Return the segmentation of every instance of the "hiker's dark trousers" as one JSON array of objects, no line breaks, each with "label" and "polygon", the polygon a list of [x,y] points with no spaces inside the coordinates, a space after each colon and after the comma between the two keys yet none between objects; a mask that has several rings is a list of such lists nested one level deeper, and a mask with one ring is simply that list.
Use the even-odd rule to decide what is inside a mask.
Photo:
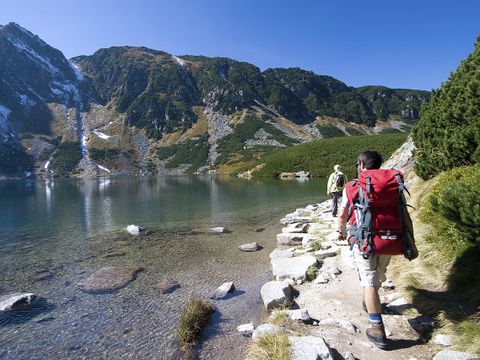
[{"label": "hiker's dark trousers", "polygon": [[338,191],[340,192],[334,192],[330,193],[332,200],[332,214],[333,216],[337,216],[338,208],[338,199],[342,196],[342,192]]}]

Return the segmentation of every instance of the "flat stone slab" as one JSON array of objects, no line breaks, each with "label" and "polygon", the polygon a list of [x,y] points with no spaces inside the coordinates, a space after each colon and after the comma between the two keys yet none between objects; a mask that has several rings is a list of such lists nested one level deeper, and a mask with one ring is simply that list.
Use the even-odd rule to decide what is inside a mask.
[{"label": "flat stone slab", "polygon": [[277,234],[277,244],[282,245],[301,245],[304,240],[305,239],[309,239],[313,240],[317,238],[313,235],[311,234],[299,233],[280,233],[282,234]]},{"label": "flat stone slab", "polygon": [[18,292],[16,293],[12,293],[0,296],[0,311],[6,311],[13,310],[18,307],[25,305],[30,304],[37,298],[35,294],[31,293],[24,293]]},{"label": "flat stone slab", "polygon": [[477,360],[480,358],[476,355],[457,351],[443,350],[436,354],[433,358],[433,360]]},{"label": "flat stone slab", "polygon": [[264,284],[261,288],[261,297],[263,301],[264,305],[267,310],[271,310],[275,308],[289,306],[292,302],[292,294],[290,284],[286,281],[271,281]]},{"label": "flat stone slab", "polygon": [[402,314],[407,310],[411,308],[412,306],[407,300],[402,297],[395,300],[386,306],[387,310],[401,315]]},{"label": "flat stone slab", "polygon": [[453,346],[454,344],[454,340],[452,336],[444,334],[438,334],[433,337],[432,342],[435,344],[443,346]]},{"label": "flat stone slab", "polygon": [[292,360],[333,360],[333,356],[328,346],[323,338],[311,336],[289,336],[290,348],[290,355]]},{"label": "flat stone slab", "polygon": [[108,266],[100,269],[86,279],[77,284],[83,291],[91,293],[98,293],[115,291],[125,286],[136,278],[137,273],[143,269],[139,267],[118,267]]},{"label": "flat stone slab", "polygon": [[291,320],[308,322],[308,321],[312,320],[309,314],[307,309],[297,309],[293,310],[274,310],[270,316],[270,319],[274,318],[278,313],[283,313],[287,315]]},{"label": "flat stone slab", "polygon": [[231,282],[226,282],[224,283],[216,289],[210,297],[212,299],[217,299],[215,300],[221,299],[227,296],[227,294],[232,293],[236,290],[235,289],[234,283],[230,281]]},{"label": "flat stone slab", "polygon": [[356,333],[356,327],[349,321],[340,319],[326,318],[328,319],[321,320],[318,325],[325,325],[338,327],[343,329],[351,333]]},{"label": "flat stone slab", "polygon": [[254,340],[267,335],[279,333],[291,333],[291,331],[287,329],[275,325],[269,324],[261,324],[253,331],[252,338]]},{"label": "flat stone slab", "polygon": [[274,249],[269,255],[269,256],[271,259],[278,258],[292,258],[293,256],[293,252],[289,249],[281,250],[283,249]]},{"label": "flat stone slab", "polygon": [[282,233],[307,233],[307,231],[310,225],[309,223],[290,223],[292,224],[288,224],[286,227],[282,228]]},{"label": "flat stone slab", "polygon": [[314,256],[308,255],[301,256],[290,258],[276,258],[271,260],[272,267],[272,271],[277,280],[283,280],[289,278],[289,279],[306,281],[306,273],[309,267],[313,265],[317,264],[317,260]]},{"label": "flat stone slab", "polygon": [[337,246],[331,248],[323,250],[318,250],[314,252],[314,255],[324,257],[332,257],[336,256],[339,249]]}]

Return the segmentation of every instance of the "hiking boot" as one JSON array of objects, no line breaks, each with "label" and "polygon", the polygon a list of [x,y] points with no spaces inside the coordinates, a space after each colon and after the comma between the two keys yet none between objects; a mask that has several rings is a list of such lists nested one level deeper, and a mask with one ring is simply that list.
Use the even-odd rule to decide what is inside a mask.
[{"label": "hiking boot", "polygon": [[385,349],[387,348],[386,337],[384,326],[383,324],[371,324],[371,327],[366,330],[366,334],[368,339],[376,346],[381,349]]}]

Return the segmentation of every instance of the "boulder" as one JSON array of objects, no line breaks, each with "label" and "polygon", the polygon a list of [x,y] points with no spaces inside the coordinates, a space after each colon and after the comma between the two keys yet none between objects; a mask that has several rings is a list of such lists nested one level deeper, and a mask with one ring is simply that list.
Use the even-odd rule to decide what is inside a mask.
[{"label": "boulder", "polygon": [[304,255],[299,257],[287,258],[276,258],[271,260],[272,266],[272,271],[277,280],[283,280],[289,278],[295,280],[299,279],[305,281],[306,279],[306,273],[309,267],[317,264],[317,260],[314,256],[308,255]]},{"label": "boulder", "polygon": [[457,351],[443,350],[436,354],[433,358],[433,360],[477,360],[480,358],[476,355]]},{"label": "boulder", "polygon": [[254,330],[252,335],[252,339],[255,340],[259,339],[261,337],[272,334],[281,333],[291,333],[291,331],[287,329],[275,325],[269,324],[261,324]]},{"label": "boulder", "polygon": [[315,284],[323,284],[328,283],[329,280],[328,279],[323,276],[325,275],[319,274],[315,280],[312,282]]},{"label": "boulder", "polygon": [[286,215],[286,217],[281,219],[280,222],[284,225],[286,225],[290,223],[300,222],[303,223],[309,223],[313,220],[312,219],[311,217],[302,217],[295,215],[293,213],[291,214]]},{"label": "boulder", "polygon": [[126,232],[132,235],[139,235],[140,233],[141,232],[145,230],[143,227],[135,225],[128,225],[125,229]]},{"label": "boulder", "polygon": [[137,273],[142,270],[142,268],[136,267],[118,267],[108,266],[100,269],[86,279],[77,284],[83,291],[91,293],[97,293],[115,291],[125,286],[136,278]]},{"label": "boulder", "polygon": [[308,223],[290,223],[292,224],[288,224],[286,227],[282,228],[282,233],[307,233],[307,231],[309,227],[310,224]]},{"label": "boulder", "polygon": [[386,307],[387,310],[401,315],[402,314],[407,310],[411,308],[411,304],[405,299],[401,297],[388,304]]},{"label": "boulder", "polygon": [[435,328],[437,324],[435,320],[431,316],[427,315],[423,315],[415,318],[409,319],[408,318],[408,322],[412,328],[420,334],[423,335],[428,333],[433,329]]},{"label": "boulder", "polygon": [[251,336],[254,331],[255,328],[253,323],[247,323],[249,324],[244,324],[240,325],[236,328],[240,333],[241,335],[246,336]]},{"label": "boulder", "polygon": [[316,233],[323,232],[329,230],[331,230],[331,226],[327,224],[321,223],[311,223],[308,229],[308,233]]},{"label": "boulder", "polygon": [[274,318],[278,313],[285,313],[291,320],[298,321],[308,322],[312,320],[312,319],[309,314],[307,309],[297,309],[293,310],[274,310],[270,316],[270,319]]},{"label": "boulder", "polygon": [[323,325],[334,326],[345,329],[347,331],[351,333],[356,333],[356,327],[349,321],[340,319],[326,318],[328,319],[321,320],[318,325]]},{"label": "boulder", "polygon": [[259,250],[262,248],[258,243],[254,242],[252,243],[244,244],[240,246],[239,247],[240,250],[246,252],[254,252]]},{"label": "boulder", "polygon": [[236,290],[235,289],[234,283],[230,281],[231,282],[226,282],[224,283],[216,289],[210,297],[212,299],[218,300],[226,297],[228,293],[232,293]]},{"label": "boulder", "polygon": [[443,346],[452,346],[454,345],[454,341],[452,336],[443,334],[438,334],[433,337],[432,342],[435,344]]},{"label": "boulder", "polygon": [[311,234],[299,233],[280,233],[282,234],[277,234],[277,244],[282,245],[287,245],[292,246],[299,245],[303,244],[304,240],[304,239],[308,239],[304,241],[313,241],[317,238],[315,236]]},{"label": "boulder", "polygon": [[12,293],[0,296],[0,311],[5,311],[14,310],[19,307],[23,305],[31,304],[32,302],[36,300],[37,296],[32,293],[22,293],[18,292],[16,293]]},{"label": "boulder", "polygon": [[293,253],[292,253],[291,249],[287,249],[283,250],[279,249],[275,249],[270,253],[269,257],[272,259],[277,258],[289,258],[293,257]]},{"label": "boulder", "polygon": [[284,281],[271,281],[264,284],[261,288],[261,297],[263,301],[264,305],[267,310],[271,310],[277,307],[281,307],[288,306],[292,303],[292,295],[291,288],[288,282]]},{"label": "boulder", "polygon": [[334,360],[333,356],[328,346],[323,339],[319,337],[309,336],[289,336],[290,350],[290,359],[295,360]]}]

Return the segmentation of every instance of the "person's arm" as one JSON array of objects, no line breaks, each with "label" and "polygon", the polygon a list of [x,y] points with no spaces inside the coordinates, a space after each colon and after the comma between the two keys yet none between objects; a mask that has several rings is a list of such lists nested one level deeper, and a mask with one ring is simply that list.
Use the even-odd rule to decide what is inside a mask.
[{"label": "person's arm", "polygon": [[330,189],[331,191],[331,187],[333,180],[333,174],[334,173],[330,174],[327,184],[327,194],[328,196],[331,192]]}]

